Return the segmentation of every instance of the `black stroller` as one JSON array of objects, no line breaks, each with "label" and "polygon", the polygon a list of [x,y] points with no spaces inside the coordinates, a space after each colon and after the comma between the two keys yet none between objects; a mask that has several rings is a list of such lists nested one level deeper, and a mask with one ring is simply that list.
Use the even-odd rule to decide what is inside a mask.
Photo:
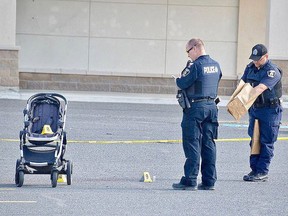
[{"label": "black stroller", "polygon": [[72,176],[72,170],[73,166],[72,161],[66,160],[63,158],[65,153],[67,142],[65,128],[67,105],[67,101],[65,97],[56,93],[40,93],[32,96],[27,100],[27,107],[23,110],[24,118],[24,129],[20,133],[20,159],[17,159],[16,164],[15,182],[18,187],[22,187],[24,180],[24,174],[49,174],[51,177],[52,188],[57,186],[58,175],[66,175],[67,179],[67,184],[71,186]]}]

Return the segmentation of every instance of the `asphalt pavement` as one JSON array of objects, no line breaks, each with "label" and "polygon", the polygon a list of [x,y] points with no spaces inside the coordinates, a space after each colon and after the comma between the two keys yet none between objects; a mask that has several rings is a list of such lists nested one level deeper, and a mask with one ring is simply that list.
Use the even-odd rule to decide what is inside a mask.
[{"label": "asphalt pavement", "polygon": [[[96,92],[74,92],[56,91],[64,96],[69,100],[66,127],[68,142],[65,158],[74,161],[72,186],[65,183],[58,183],[57,188],[52,188],[49,175],[25,175],[24,185],[20,188],[14,185],[15,163],[20,154],[19,147],[18,135],[23,125],[23,116],[22,111],[25,107],[27,98],[40,91],[30,90],[0,89],[0,113],[1,117],[0,132],[0,160],[1,164],[0,175],[0,215],[75,215],[169,215],[217,215],[239,216],[246,215],[273,215],[288,216],[288,174],[287,163],[288,151],[287,138],[288,131],[286,113],[285,109],[278,139],[270,168],[269,178],[267,182],[256,183],[244,182],[241,177],[249,172],[249,138],[247,134],[248,120],[247,116],[237,122],[228,114],[225,107],[229,97],[222,97],[219,109],[219,136],[216,142],[217,148],[217,172],[218,178],[215,191],[172,191],[172,184],[179,181],[183,173],[183,164],[185,160],[181,144],[181,129],[180,125],[182,114],[174,95],[135,94]],[[154,181],[150,183],[140,182],[144,172],[148,172]],[[201,174],[197,181],[201,183]]]}]

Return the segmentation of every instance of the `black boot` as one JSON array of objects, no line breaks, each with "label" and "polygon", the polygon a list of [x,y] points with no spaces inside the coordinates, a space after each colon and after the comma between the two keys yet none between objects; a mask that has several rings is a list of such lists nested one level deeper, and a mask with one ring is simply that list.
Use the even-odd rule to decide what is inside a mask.
[{"label": "black boot", "polygon": [[179,183],[173,183],[172,187],[173,187],[174,190],[190,190],[194,191],[197,190],[197,185],[192,185],[191,182],[187,181],[187,179],[183,176],[180,181]]}]

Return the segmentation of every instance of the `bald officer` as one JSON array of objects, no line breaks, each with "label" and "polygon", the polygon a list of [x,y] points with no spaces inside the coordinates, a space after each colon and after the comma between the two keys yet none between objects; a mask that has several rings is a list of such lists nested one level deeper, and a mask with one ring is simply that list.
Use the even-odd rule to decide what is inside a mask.
[{"label": "bald officer", "polygon": [[[184,174],[179,183],[175,183],[171,186],[176,190],[215,190],[214,186],[217,178],[216,173],[216,146],[214,140],[217,136],[218,124],[218,112],[216,104],[214,100],[217,95],[219,81],[220,81],[222,74],[219,64],[208,55],[206,54],[203,41],[199,39],[193,38],[186,45],[186,52],[188,53],[188,57],[192,60],[192,64],[187,64],[180,77],[175,79],[178,88],[185,91],[190,104],[190,106],[183,108],[183,117],[181,125],[182,129],[182,137],[183,147],[186,159],[184,166]],[[202,160],[201,167],[202,179],[202,183],[197,186],[197,179],[200,163],[200,157]]]}]

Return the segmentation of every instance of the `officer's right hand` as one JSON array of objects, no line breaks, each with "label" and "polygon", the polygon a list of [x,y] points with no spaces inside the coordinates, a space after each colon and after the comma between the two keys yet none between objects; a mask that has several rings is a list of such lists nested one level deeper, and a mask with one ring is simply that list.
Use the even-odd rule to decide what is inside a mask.
[{"label": "officer's right hand", "polygon": [[191,60],[188,60],[186,64],[186,68],[189,67],[192,62]]}]

